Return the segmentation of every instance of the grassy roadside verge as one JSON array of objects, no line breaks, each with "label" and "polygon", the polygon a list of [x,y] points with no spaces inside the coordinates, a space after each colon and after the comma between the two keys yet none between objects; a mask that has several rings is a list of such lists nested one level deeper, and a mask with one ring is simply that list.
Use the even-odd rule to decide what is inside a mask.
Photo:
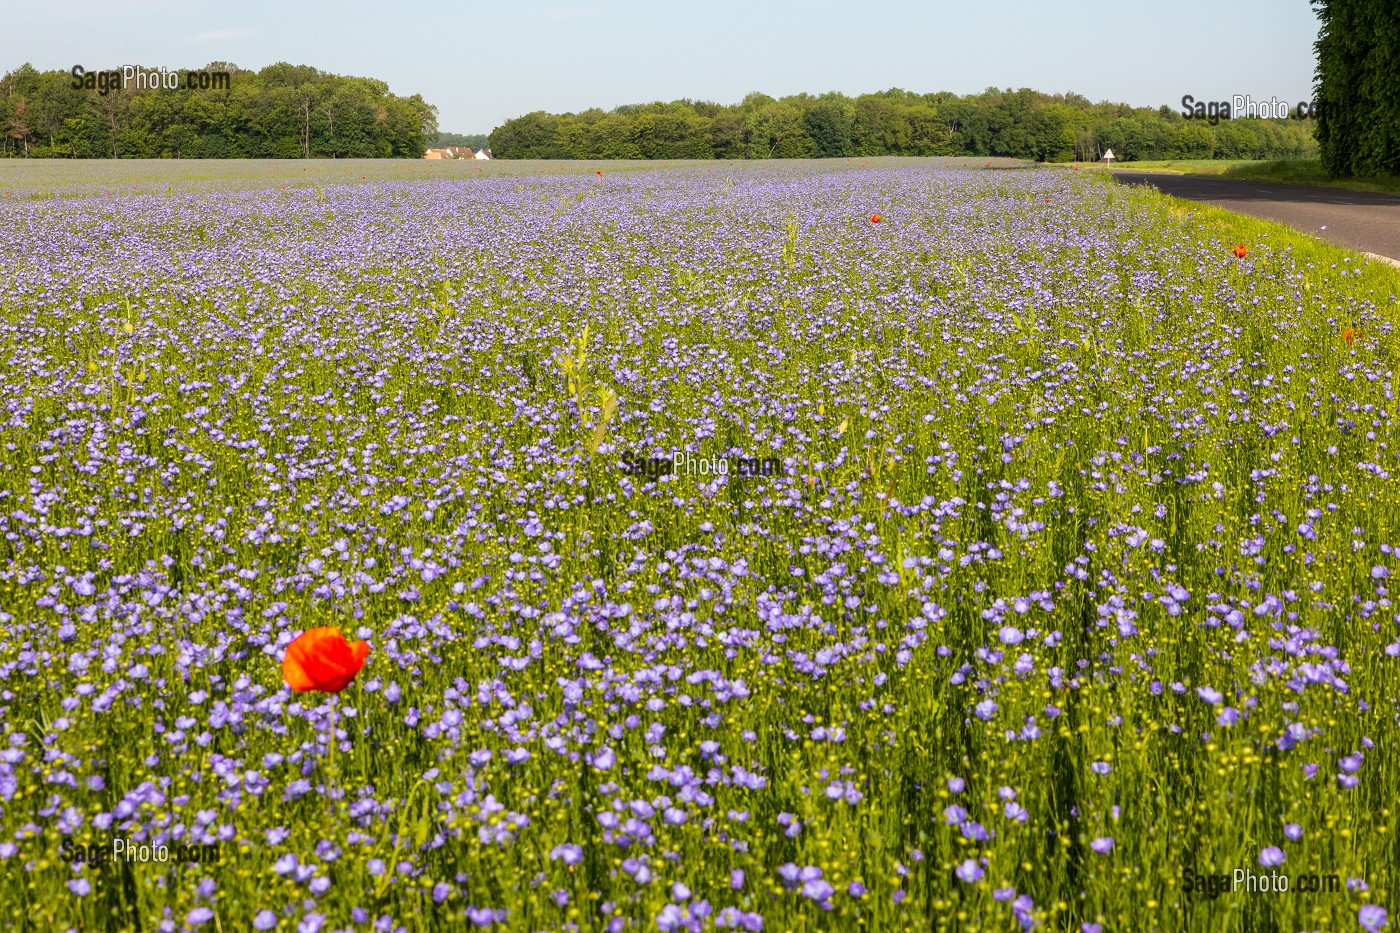
[{"label": "grassy roadside verge", "polygon": [[1400,176],[1386,176],[1374,178],[1331,179],[1324,173],[1318,160],[1284,160],[1266,161],[1244,160],[1164,160],[1135,162],[1115,165],[1108,169],[1101,165],[1080,165],[1081,169],[1107,170],[1111,172],[1126,171],[1146,171],[1198,176],[1220,177],[1241,180],[1292,184],[1394,194],[1400,194]]},{"label": "grassy roadside verge", "polygon": [[1311,263],[1321,267],[1348,267],[1360,270],[1378,305],[1392,307],[1400,303],[1400,269],[1379,257],[1326,241],[1314,235],[1274,221],[1257,218],[1218,207],[1159,193],[1169,204],[1172,215],[1179,219],[1193,219],[1197,228],[1221,236],[1223,247],[1242,242],[1252,253],[1267,245],[1272,250],[1288,249],[1303,263]]}]

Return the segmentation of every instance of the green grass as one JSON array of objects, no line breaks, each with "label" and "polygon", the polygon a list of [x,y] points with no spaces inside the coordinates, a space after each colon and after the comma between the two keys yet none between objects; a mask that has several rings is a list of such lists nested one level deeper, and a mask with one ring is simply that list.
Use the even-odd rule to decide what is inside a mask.
[{"label": "green grass", "polygon": [[1334,179],[1327,176],[1318,161],[1293,161],[1282,160],[1232,165],[1225,170],[1224,177],[1255,181],[1261,181],[1338,188],[1385,193],[1400,194],[1400,176],[1382,176],[1374,178],[1352,178]]},{"label": "green grass", "polygon": [[[1395,194],[1400,194],[1400,176],[1383,176],[1375,178],[1330,178],[1323,170],[1318,160],[1168,160],[1115,163],[1109,171],[1145,171],[1301,185]],[[1105,167],[1095,164],[1093,168],[1100,169]]]},{"label": "green grass", "polygon": [[1097,163],[1093,164],[1097,168],[1103,168],[1111,171],[1124,170],[1163,172],[1175,174],[1187,174],[1218,175],[1233,167],[1253,164],[1248,160],[1198,160],[1147,160],[1136,162],[1114,162],[1111,167]]}]

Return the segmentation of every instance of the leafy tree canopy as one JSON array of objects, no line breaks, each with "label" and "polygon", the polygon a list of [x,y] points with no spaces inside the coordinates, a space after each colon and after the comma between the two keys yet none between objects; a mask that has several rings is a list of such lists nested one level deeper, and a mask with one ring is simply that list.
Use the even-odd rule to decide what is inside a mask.
[{"label": "leafy tree canopy", "polygon": [[687,100],[626,105],[607,112],[595,108],[576,114],[554,114],[538,111],[507,121],[489,136],[495,158],[535,159],[864,157],[881,155],[1000,156],[1048,161],[1096,160],[1110,146],[1119,159],[1232,158],[1289,158],[1313,156],[1318,151],[1307,121],[1242,119],[1210,125],[1171,108],[1135,108],[1119,103],[1092,103],[1083,95],[992,88],[964,97],[946,92],[922,94],[894,88],[853,98],[840,93],[794,95],[778,99],[755,91],[733,105]]},{"label": "leafy tree canopy", "polygon": [[[120,70],[100,72],[39,71],[26,64],[0,78],[0,156],[84,158],[172,158],[421,157],[429,141],[437,137],[436,110],[417,95],[402,97],[390,93],[384,81],[328,74],[310,66],[277,63],[255,72],[217,61],[196,72],[178,72],[176,89],[122,74]],[[141,67],[150,76],[160,69]]]}]

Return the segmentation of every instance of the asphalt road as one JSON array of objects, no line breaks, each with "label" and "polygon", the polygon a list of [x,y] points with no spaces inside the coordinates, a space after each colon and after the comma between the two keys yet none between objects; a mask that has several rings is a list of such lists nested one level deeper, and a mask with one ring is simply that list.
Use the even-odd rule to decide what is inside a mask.
[{"label": "asphalt road", "polygon": [[1153,185],[1168,195],[1207,203],[1241,213],[1282,223],[1335,244],[1400,261],[1400,196],[1327,188],[1142,172],[1114,171],[1113,175],[1120,183]]}]

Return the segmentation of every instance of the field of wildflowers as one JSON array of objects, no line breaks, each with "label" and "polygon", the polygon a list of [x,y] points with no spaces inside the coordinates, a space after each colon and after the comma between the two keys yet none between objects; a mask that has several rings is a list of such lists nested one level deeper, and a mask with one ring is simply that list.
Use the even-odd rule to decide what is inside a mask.
[{"label": "field of wildflowers", "polygon": [[[1397,273],[1274,226],[1120,187],[1101,175],[939,160],[730,166],[249,164],[167,181],[139,165],[0,169],[0,926],[17,930],[1009,930],[1381,930],[1400,884],[1399,630],[1388,582],[1400,566],[1396,471]],[[680,459],[777,461],[771,475],[625,468]]]}]

